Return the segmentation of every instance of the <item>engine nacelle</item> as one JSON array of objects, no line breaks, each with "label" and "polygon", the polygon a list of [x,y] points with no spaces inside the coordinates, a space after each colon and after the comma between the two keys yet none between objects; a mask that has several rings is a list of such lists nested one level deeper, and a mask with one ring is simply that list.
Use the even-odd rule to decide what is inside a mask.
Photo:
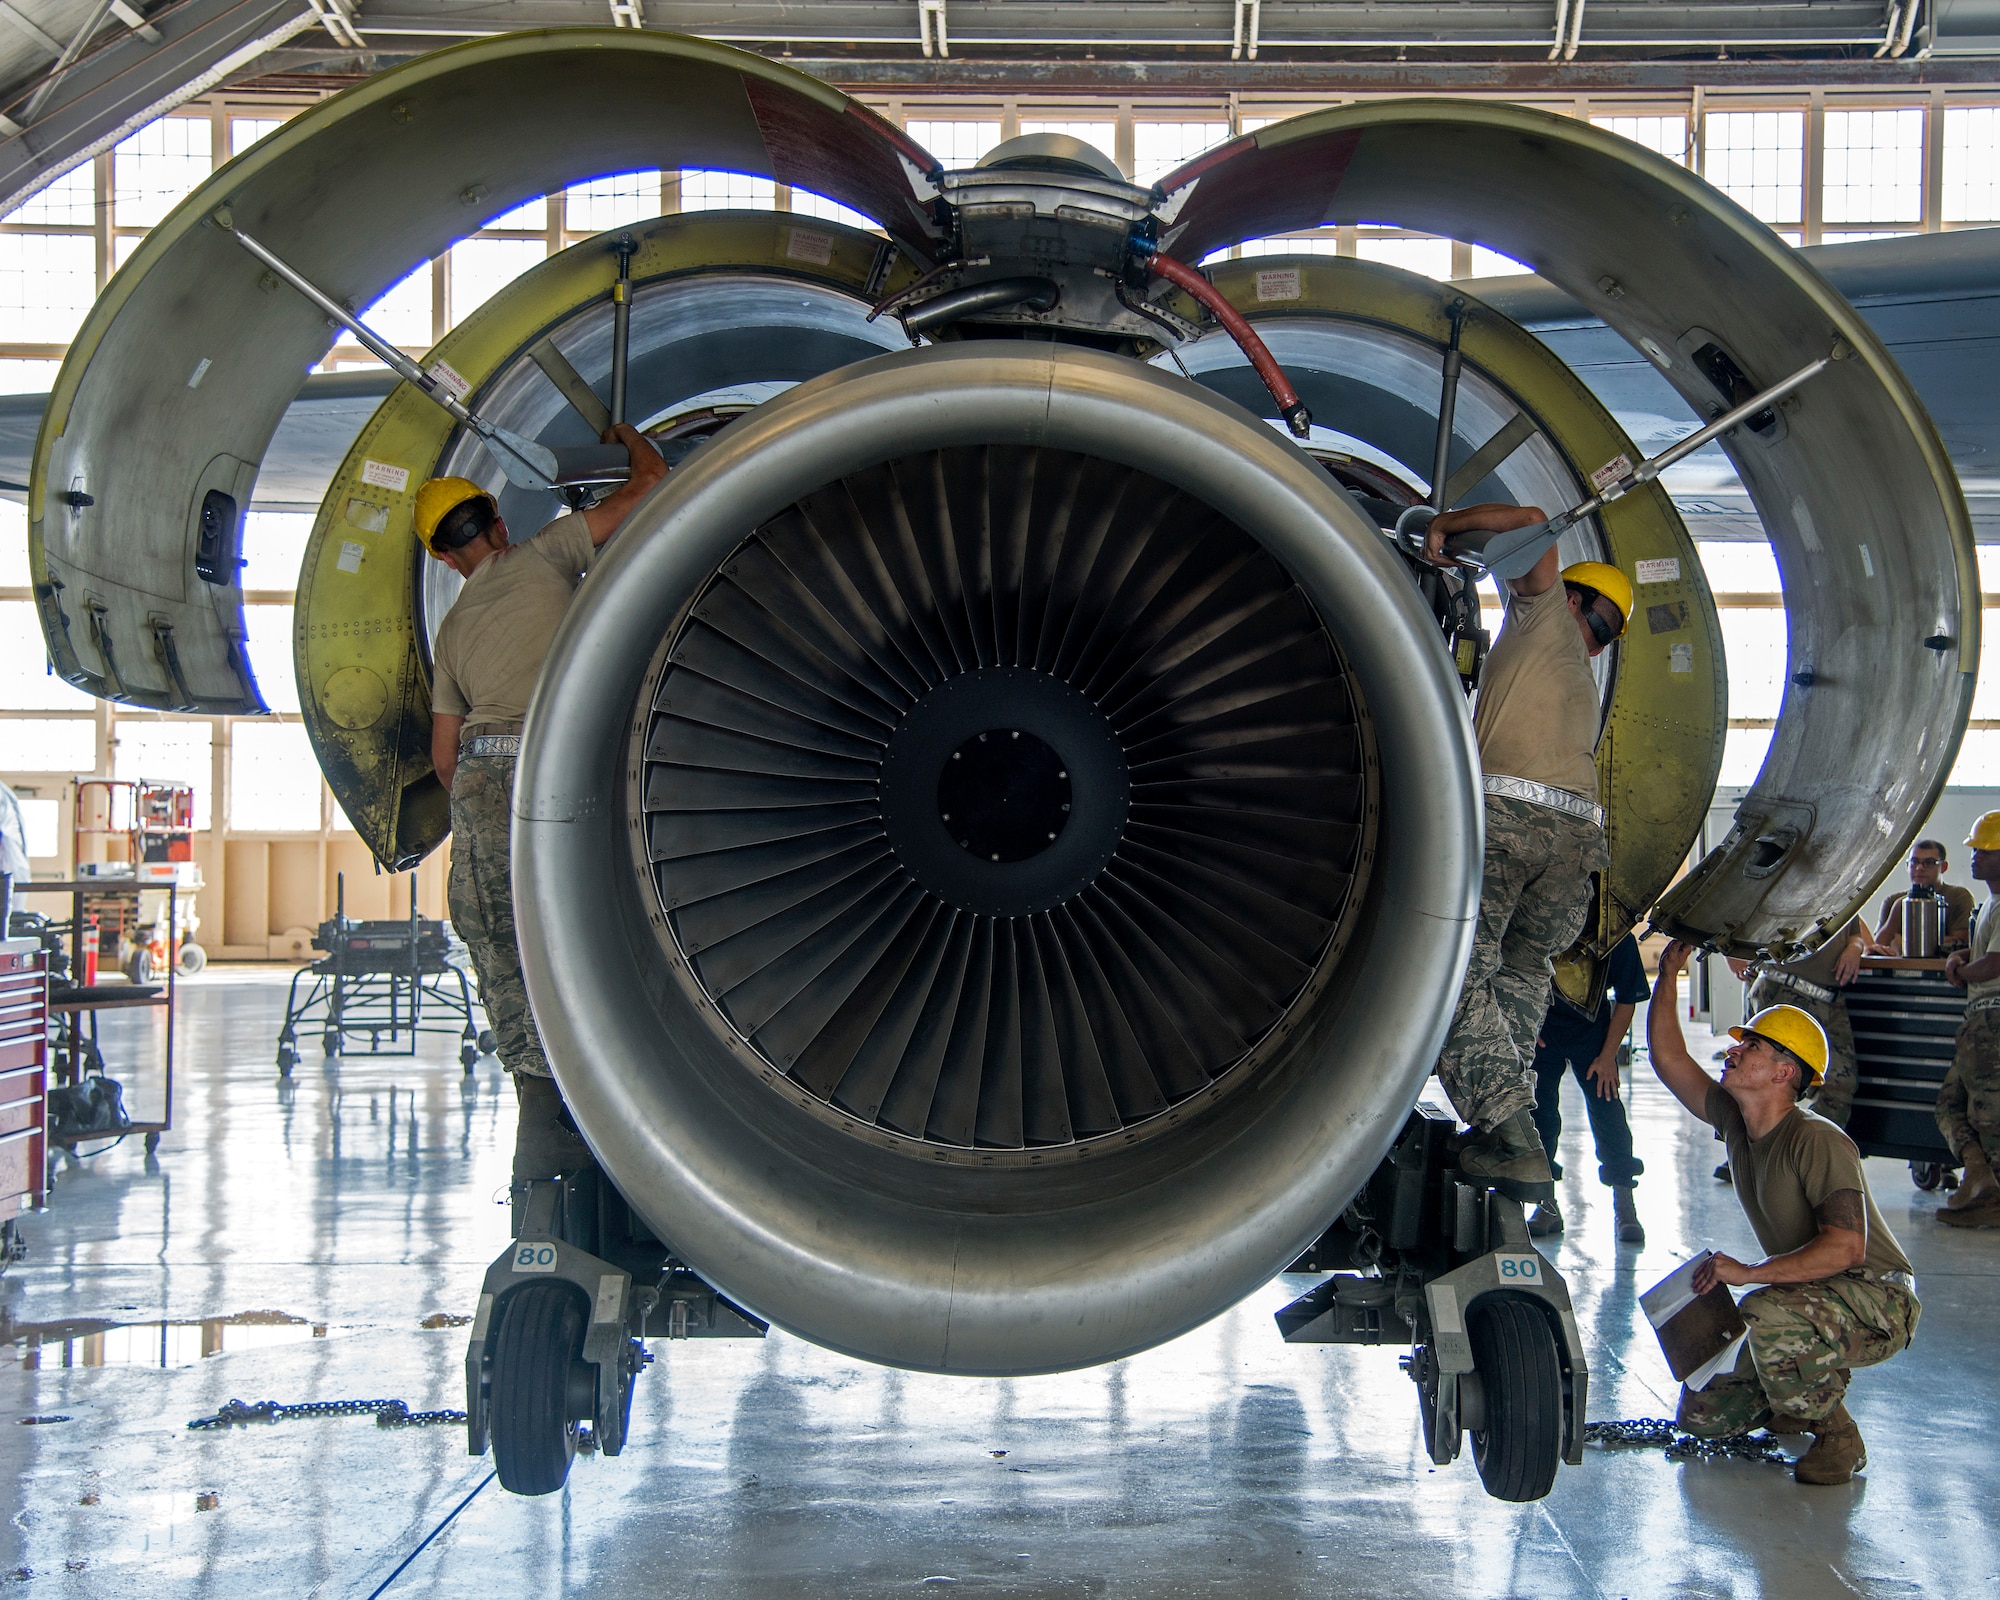
[{"label": "engine nacelle", "polygon": [[1290,1262],[1359,1187],[1399,1130],[1449,1019],[1474,924],[1481,845],[1475,754],[1459,685],[1406,570],[1321,468],[1247,412],[1178,377],[1077,348],[978,343],[872,359],[797,388],[722,432],[634,515],[564,624],[529,722],[516,793],[516,900],[532,999],[567,1100],[611,1177],[680,1256],[733,1297],[813,1340],[869,1359],[937,1371],[1017,1375],[1103,1362],[1172,1338],[1221,1311]]}]

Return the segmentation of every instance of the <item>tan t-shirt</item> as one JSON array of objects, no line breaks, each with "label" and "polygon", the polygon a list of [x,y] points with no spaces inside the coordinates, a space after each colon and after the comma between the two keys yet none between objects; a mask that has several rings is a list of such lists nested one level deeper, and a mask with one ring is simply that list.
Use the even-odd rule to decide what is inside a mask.
[{"label": "tan t-shirt", "polygon": [[[1968,950],[1968,960],[1977,960],[2000,948],[2000,902],[1990,896],[1981,908],[1972,926]],[[2000,977],[1986,982],[1968,984],[1967,1002],[2000,997]]]},{"label": "tan t-shirt", "polygon": [[1875,1274],[1911,1271],[1910,1264],[1879,1214],[1868,1187],[1857,1147],[1839,1127],[1803,1107],[1795,1108],[1761,1139],[1751,1140],[1739,1106],[1719,1083],[1710,1088],[1703,1114],[1725,1142],[1734,1191],[1766,1256],[1784,1255],[1808,1245],[1820,1232],[1815,1210],[1832,1194],[1845,1189],[1857,1190],[1864,1199],[1867,1233],[1864,1268]]},{"label": "tan t-shirt", "polygon": [[584,515],[573,513],[554,520],[532,538],[489,557],[475,570],[446,615],[434,644],[433,710],[475,724],[523,719],[544,659],[583,574],[589,570],[597,554]]},{"label": "tan t-shirt", "polygon": [[1556,787],[1595,800],[1598,792],[1594,754],[1599,728],[1599,696],[1582,636],[1561,582],[1530,598],[1510,593],[1504,628],[1484,663],[1473,721],[1484,774],[1512,776]]}]

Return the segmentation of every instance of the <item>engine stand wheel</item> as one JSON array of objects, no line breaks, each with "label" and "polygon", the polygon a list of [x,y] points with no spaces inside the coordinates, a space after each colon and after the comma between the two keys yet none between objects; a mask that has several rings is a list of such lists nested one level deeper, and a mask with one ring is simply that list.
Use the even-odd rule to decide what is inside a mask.
[{"label": "engine stand wheel", "polygon": [[1474,1304],[1467,1318],[1467,1328],[1484,1403],[1483,1427],[1471,1431],[1476,1468],[1488,1492],[1497,1499],[1529,1503],[1549,1494],[1561,1460],[1564,1418],[1562,1379],[1555,1331],[1540,1310],[1523,1301],[1488,1297]]},{"label": "engine stand wheel", "polygon": [[579,1293],[565,1282],[549,1281],[527,1284],[508,1298],[495,1345],[489,1423],[496,1471],[503,1488],[520,1495],[544,1495],[562,1488],[577,1449],[579,1429],[571,1394],[585,1331],[586,1307]]},{"label": "engine stand wheel", "polygon": [[477,1053],[469,1044],[461,1048],[461,1060],[464,1074],[468,1076],[472,1075],[478,1058]]},{"label": "engine stand wheel", "polygon": [[1912,1180],[1917,1189],[1928,1192],[1935,1191],[1943,1185],[1948,1169],[1943,1163],[1914,1161],[1908,1163]]},{"label": "engine stand wheel", "polygon": [[497,1047],[497,1038],[494,1032],[489,1029],[480,1031],[477,1035],[476,1042],[477,1048],[480,1054],[489,1056],[495,1054]]},{"label": "engine stand wheel", "polygon": [[339,1032],[330,1031],[323,1034],[322,1040],[323,1052],[328,1058],[338,1056],[341,1052],[342,1041]]}]

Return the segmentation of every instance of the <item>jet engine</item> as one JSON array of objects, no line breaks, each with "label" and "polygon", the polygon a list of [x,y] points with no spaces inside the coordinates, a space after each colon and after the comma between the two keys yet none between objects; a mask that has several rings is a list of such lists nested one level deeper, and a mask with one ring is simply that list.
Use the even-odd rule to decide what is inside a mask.
[{"label": "jet engine", "polygon": [[[534,1197],[518,1254],[491,1269],[467,1357],[475,1449],[492,1433],[509,1488],[560,1484],[581,1421],[615,1454],[637,1363],[630,1334],[756,1332],[760,1315],[850,1354],[933,1371],[1052,1371],[1136,1352],[1212,1317],[1308,1249],[1365,1269],[1286,1313],[1287,1337],[1411,1343],[1435,1462],[1469,1432],[1494,1492],[1532,1499],[1580,1448],[1585,1371],[1566,1297],[1505,1203],[1450,1179],[1446,1130],[1411,1110],[1451,1013],[1477,910],[1482,816],[1464,695],[1484,638],[1471,586],[1412,563],[1405,514],[1488,498],[1566,509],[1565,556],[1618,560],[1640,583],[1632,629],[1602,660],[1599,771],[1612,855],[1574,971],[1643,918],[1741,954],[1813,943],[1881,877],[1941,788],[1969,709],[1980,612],[1965,506],[1921,406],[1865,324],[1770,232],[1684,170],[1585,124],[1506,106],[1417,101],[1348,106],[1259,129],[1143,189],[1074,141],[1033,137],[954,173],[862,107],[770,61],[638,30],[565,30],[480,41],[413,62],[317,107],[229,164],[151,236],[93,312],[62,371],[35,455],[30,552],[51,659],[71,682],[138,703],[235,713],[256,706],[230,544],[283,407],[339,322],[477,221],[588,176],[665,164],[757,171],[866,213],[881,234],[787,216],[670,217],[564,252],[481,307],[382,405],[332,482],[301,572],[298,671],[316,750],[349,815],[384,865],[408,866],[444,838],[447,804],[428,762],[430,630],[451,596],[411,536],[413,492],[434,471],[485,481],[520,528],[591,492],[558,454],[594,442],[610,396],[681,461],[583,586],[542,675],[517,776],[514,887],[532,999],[564,1092],[612,1183]],[[1794,663],[1767,763],[1730,839],[1655,908],[1707,810],[1725,723],[1720,631],[1689,537],[1633,442],[1548,348],[1470,295],[1373,265],[1314,256],[1197,265],[1242,239],[1363,219],[1480,241],[1526,262],[1621,332],[1720,438],[1763,517],[1783,570]],[[1516,1449],[1509,1395],[1479,1378],[1502,1304],[1566,1421]],[[574,1342],[515,1334],[531,1298]],[[504,144],[476,111],[511,106]]]}]

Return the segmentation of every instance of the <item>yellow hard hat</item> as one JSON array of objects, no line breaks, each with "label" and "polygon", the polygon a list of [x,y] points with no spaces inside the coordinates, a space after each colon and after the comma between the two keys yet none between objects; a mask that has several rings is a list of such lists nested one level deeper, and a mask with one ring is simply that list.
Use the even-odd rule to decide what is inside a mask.
[{"label": "yellow hard hat", "polygon": [[1740,1042],[1754,1035],[1780,1047],[1802,1062],[1810,1077],[1809,1087],[1823,1082],[1829,1053],[1826,1036],[1821,1026],[1810,1014],[1795,1006],[1781,1004],[1764,1009],[1741,1025],[1728,1030],[1731,1037]]},{"label": "yellow hard hat", "polygon": [[461,477],[450,476],[429,479],[420,486],[416,495],[414,519],[416,533],[425,545],[433,547],[433,538],[440,523],[453,511],[471,499],[480,498],[492,502],[492,497],[481,487]]},{"label": "yellow hard hat", "polygon": [[1631,582],[1619,568],[1602,562],[1581,562],[1564,569],[1560,575],[1565,583],[1575,583],[1592,589],[1617,606],[1623,624],[1628,624],[1632,613],[1633,591]]},{"label": "yellow hard hat", "polygon": [[2000,811],[1990,811],[1977,818],[1964,842],[1969,847],[1980,850],[2000,850]]}]

